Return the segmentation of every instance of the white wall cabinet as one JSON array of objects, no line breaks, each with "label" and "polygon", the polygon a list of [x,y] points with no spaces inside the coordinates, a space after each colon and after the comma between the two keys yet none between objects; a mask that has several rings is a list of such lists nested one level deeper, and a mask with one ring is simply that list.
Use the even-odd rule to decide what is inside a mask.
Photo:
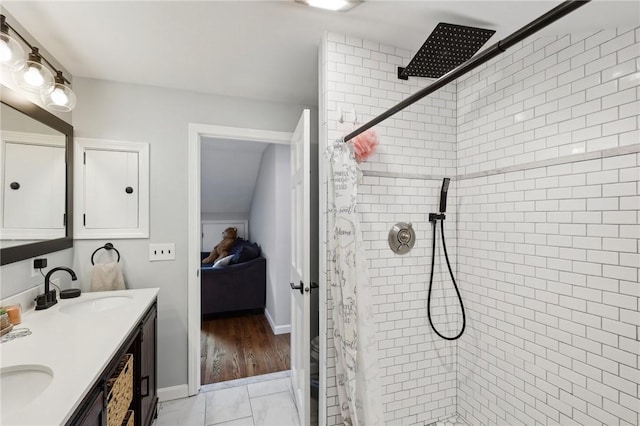
[{"label": "white wall cabinet", "polygon": [[49,135],[7,131],[2,131],[1,163],[3,172],[2,205],[0,212],[0,219],[3,239],[30,240],[60,238],[65,236],[65,200],[66,182],[65,139],[63,135]]},{"label": "white wall cabinet", "polygon": [[149,145],[145,143],[76,138],[75,181],[76,185],[74,237],[80,239],[125,238],[149,238]]}]

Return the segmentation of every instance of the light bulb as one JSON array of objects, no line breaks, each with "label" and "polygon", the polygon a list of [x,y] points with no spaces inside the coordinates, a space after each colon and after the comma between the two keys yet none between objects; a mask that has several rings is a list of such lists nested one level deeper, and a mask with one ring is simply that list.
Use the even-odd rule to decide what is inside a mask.
[{"label": "light bulb", "polygon": [[25,82],[34,87],[38,87],[42,86],[44,82],[44,78],[42,74],[38,68],[34,66],[29,66],[28,70],[24,74],[24,78]]},{"label": "light bulb", "polygon": [[50,95],[52,101],[57,105],[63,106],[67,105],[69,100],[63,89],[56,87]]},{"label": "light bulb", "polygon": [[0,63],[8,63],[12,58],[12,53],[10,48],[4,40],[0,40]]}]

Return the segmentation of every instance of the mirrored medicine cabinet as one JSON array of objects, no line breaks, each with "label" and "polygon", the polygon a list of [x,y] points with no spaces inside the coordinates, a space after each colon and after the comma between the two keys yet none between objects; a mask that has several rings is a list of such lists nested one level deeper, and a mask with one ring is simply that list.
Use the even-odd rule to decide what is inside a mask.
[{"label": "mirrored medicine cabinet", "polygon": [[0,266],[72,247],[73,239],[73,126],[4,86],[0,86],[0,228]]}]

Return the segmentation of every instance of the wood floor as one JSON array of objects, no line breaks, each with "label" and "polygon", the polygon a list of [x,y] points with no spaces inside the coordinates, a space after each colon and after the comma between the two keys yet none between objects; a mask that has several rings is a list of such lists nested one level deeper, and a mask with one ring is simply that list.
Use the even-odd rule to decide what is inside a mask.
[{"label": "wood floor", "polygon": [[290,334],[274,335],[268,323],[264,314],[247,314],[232,317],[203,320],[201,326],[201,384],[209,384],[281,371],[290,369]]}]

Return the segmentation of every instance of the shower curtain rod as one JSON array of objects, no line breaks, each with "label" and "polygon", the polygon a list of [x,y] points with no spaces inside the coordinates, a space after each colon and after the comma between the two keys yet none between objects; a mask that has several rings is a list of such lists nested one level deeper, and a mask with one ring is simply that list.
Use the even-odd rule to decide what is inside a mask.
[{"label": "shower curtain rod", "polygon": [[440,77],[431,84],[361,126],[345,136],[344,140],[345,142],[350,140],[409,106],[484,63],[504,52],[510,47],[540,30],[587,3],[592,0],[567,0],[551,10],[485,50],[479,54],[471,58],[446,74]]}]

